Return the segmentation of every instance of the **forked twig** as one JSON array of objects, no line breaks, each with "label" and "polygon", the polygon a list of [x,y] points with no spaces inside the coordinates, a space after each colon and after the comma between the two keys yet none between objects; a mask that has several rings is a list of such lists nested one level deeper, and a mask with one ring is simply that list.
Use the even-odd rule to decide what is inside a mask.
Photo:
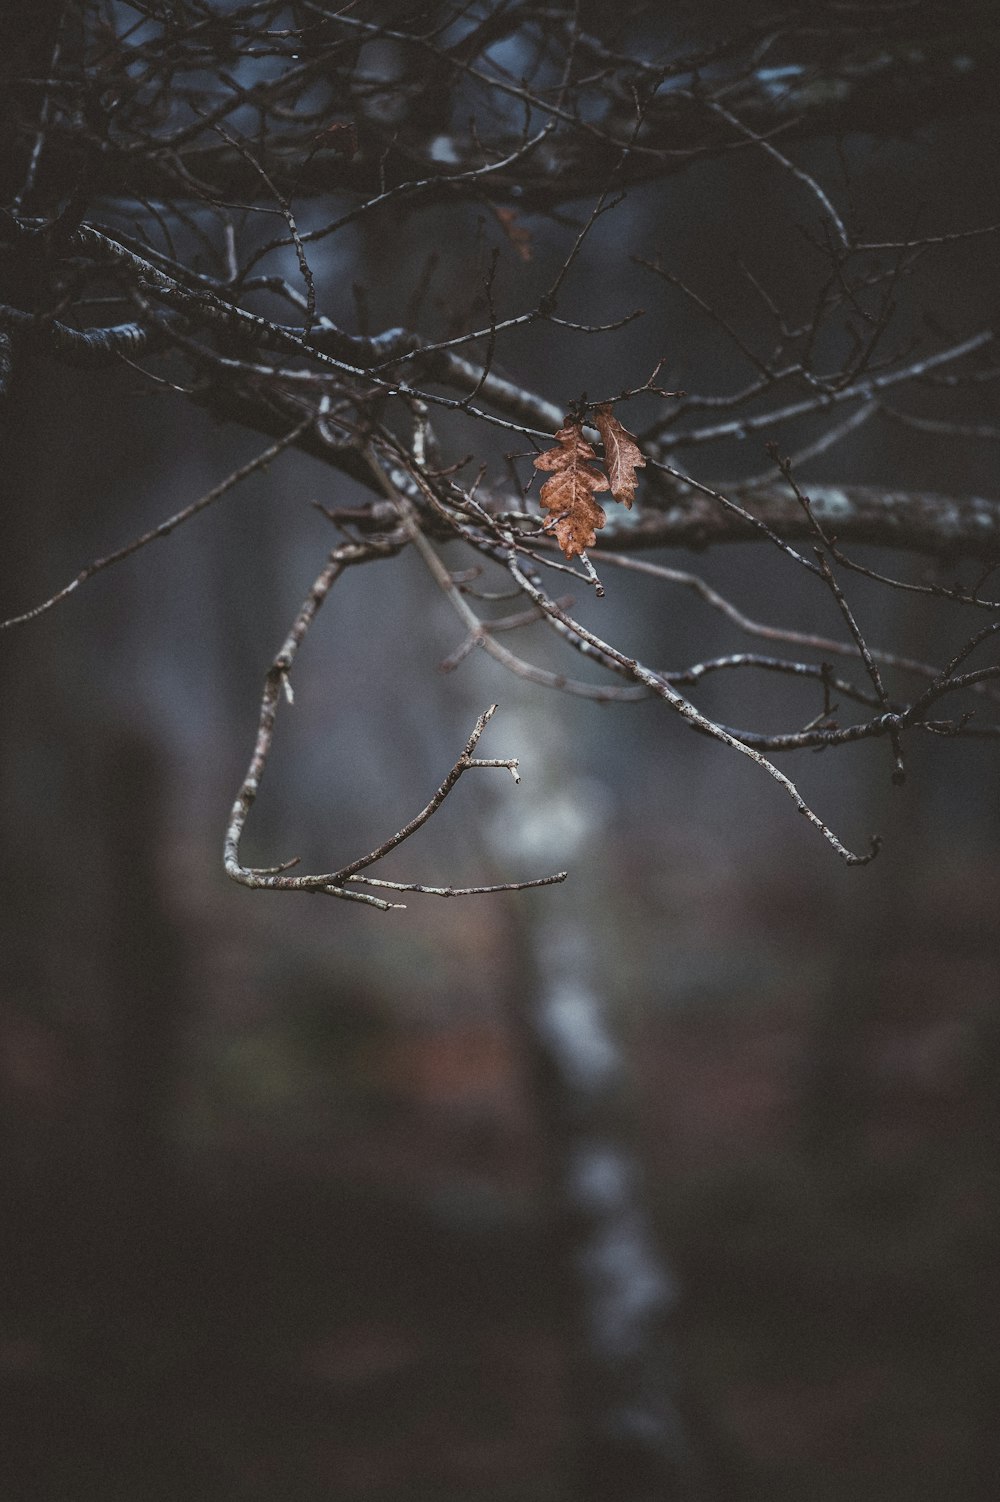
[{"label": "forked twig", "polygon": [[760,752],[702,713],[670,684],[664,676],[616,649],[569,616],[541,591],[519,564],[515,548],[511,546],[507,561],[509,570],[525,592],[555,622],[601,656],[608,665],[613,665],[627,678],[644,685],[674,708],[692,728],[724,743],[756,763],[783,788],[798,810],[822,835],[847,865],[865,865],[877,855],[881,842],[878,836],[872,836],[868,853],[861,855],[846,847],[803,798],[795,784]]},{"label": "forked twig", "polygon": [[465,772],[475,768],[501,768],[509,770],[515,781],[519,781],[517,759],[481,759],[473,754],[485,728],[498,707],[494,703],[479,717],[461,755],[423,809],[389,838],[363,856],[329,873],[293,876],[285,874],[299,858],[268,868],[247,867],[240,862],[239,846],[249,814],[257,795],[271,746],[277,710],[283,693],[290,703],[292,698],[289,676],[296,654],[335,581],[348,565],[371,559],[379,550],[378,544],[348,544],[335,547],[309,592],[283,644],[268,671],[261,700],[256,741],[251,759],[231,812],[224,843],[224,868],[232,880],[253,889],[317,892],[387,910],[404,908],[406,904],[392,903],[348,885],[352,883],[446,897],[521,890],[563,882],[566,871],[527,881],[459,888],[395,882],[361,875],[421,828],[439,808]]}]

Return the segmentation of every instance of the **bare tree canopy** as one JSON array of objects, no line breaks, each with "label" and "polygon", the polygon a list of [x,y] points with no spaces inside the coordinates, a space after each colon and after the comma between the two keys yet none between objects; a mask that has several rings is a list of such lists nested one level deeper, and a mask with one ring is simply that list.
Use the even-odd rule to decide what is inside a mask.
[{"label": "bare tree canopy", "polygon": [[[975,222],[956,224],[922,197],[921,168],[942,122],[997,110],[1000,23],[987,0],[801,4],[767,14],[721,6],[707,20],[678,5],[403,4],[201,3],[197,0],[15,0],[0,19],[0,388],[36,358],[86,371],[127,364],[155,389],[265,436],[268,446],[178,513],[90,565],[46,602],[9,602],[7,627],[25,624],[93,575],[175,529],[293,447],[360,485],[357,502],[327,510],[337,538],[267,674],[254,753],[226,830],[226,871],[248,887],[316,891],[385,908],[399,891],[460,895],[561,881],[564,872],[468,889],[390,882],[368,873],[432,815],[469,768],[517,769],[516,760],[475,755],[490,709],[424,810],[361,858],[317,875],[245,866],[238,851],[299,645],[343,570],[414,549],[461,622],[460,656],[479,647],[531,683],[601,701],[656,697],[691,728],[754,761],[849,865],[870,861],[878,841],[844,843],[775,762],[783,753],[883,739],[890,778],[903,781],[911,737],[996,737],[1000,668],[987,657],[1000,623],[992,579],[1000,554],[1000,500],[927,483],[919,489],[800,479],[802,465],[836,463],[837,447],[868,422],[886,422],[948,445],[990,445],[1000,438],[993,322],[968,323],[926,302],[936,260],[956,250],[993,259],[1000,216],[995,196]],[[779,188],[787,217],[772,232],[796,245],[797,284],[777,287],[740,261],[746,318],[649,249],[648,226],[669,219],[677,179],[738,162]],[[566,587],[600,599],[640,574],[697,594],[734,628],[733,651],[670,669],[643,661],[564,597]],[[841,618],[838,637],[779,620],[758,622],[698,574],[640,554],[725,543],[772,548]],[[939,661],[917,661],[870,637],[851,590],[859,579],[940,602],[957,623]],[[713,389],[683,391],[669,334],[651,363],[636,335],[655,314],[627,300],[634,285],[653,306],[688,304],[729,351],[731,376]],[[805,680],[802,717],[779,732],[728,723],[698,708],[695,691],[705,677],[776,673]],[[862,137],[916,141],[908,212],[856,200],[851,154]],[[437,244],[458,236],[467,241],[475,292],[430,299]],[[510,645],[512,631],[540,622],[562,643],[566,669],[544,667]],[[386,242],[414,248],[407,271],[371,298],[365,259]],[[595,340],[627,378],[586,392],[576,375]],[[595,268],[620,305],[591,314],[578,289]],[[898,569],[854,551],[869,544],[900,550]],[[745,471],[728,480],[720,464],[746,439]],[[728,254],[705,229],[705,260]]]}]

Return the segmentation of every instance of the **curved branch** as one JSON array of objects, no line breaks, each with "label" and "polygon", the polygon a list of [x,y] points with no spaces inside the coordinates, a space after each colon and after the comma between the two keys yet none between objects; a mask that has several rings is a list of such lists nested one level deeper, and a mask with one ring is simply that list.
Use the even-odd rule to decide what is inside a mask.
[{"label": "curved branch", "polygon": [[271,868],[246,867],[240,860],[239,849],[246,822],[256,798],[270,752],[277,709],[283,694],[292,703],[289,675],[297,652],[334,583],[348,565],[367,560],[378,548],[346,544],[334,549],[309,592],[283,644],[268,671],[261,700],[256,740],[251,759],[231,812],[224,843],[224,870],[231,879],[251,889],[309,892],[360,902],[385,911],[406,906],[357,890],[357,884],[447,897],[477,895],[539,887],[563,882],[568,873],[564,871],[527,881],[462,888],[395,882],[362,875],[423,826],[441,806],[463,774],[474,768],[505,769],[519,782],[517,759],[479,759],[473,754],[487,724],[498,707],[494,704],[479,717],[462,753],[427,804],[410,821],[367,854],[331,872],[313,875],[289,876],[285,873],[298,862],[298,857]]}]

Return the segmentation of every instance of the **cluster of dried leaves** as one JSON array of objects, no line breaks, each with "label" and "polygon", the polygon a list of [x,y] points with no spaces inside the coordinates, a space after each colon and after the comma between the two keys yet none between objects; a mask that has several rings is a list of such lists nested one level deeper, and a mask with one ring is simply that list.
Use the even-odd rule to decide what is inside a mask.
[{"label": "cluster of dried leaves", "polygon": [[613,414],[611,403],[603,403],[596,408],[593,418],[603,443],[605,472],[598,465],[596,452],[583,435],[583,419],[569,416],[555,435],[556,445],[534,459],[535,468],[552,474],[540,491],[540,503],[551,514],[544,528],[553,533],[567,559],[579,556],[596,543],[596,532],[606,524],[606,512],[594,499],[595,493],[610,491],[614,499],[630,509],[634,500],[637,482],[636,469],[647,464],[633,436]]}]

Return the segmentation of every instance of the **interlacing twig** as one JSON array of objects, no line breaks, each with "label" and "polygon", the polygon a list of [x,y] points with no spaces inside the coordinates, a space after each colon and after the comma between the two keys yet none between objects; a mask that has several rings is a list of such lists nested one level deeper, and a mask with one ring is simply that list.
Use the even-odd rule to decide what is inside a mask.
[{"label": "interlacing twig", "polygon": [[[466,769],[493,764],[473,755],[490,711],[422,813],[359,861],[313,877],[241,865],[237,846],[268,756],[276,712],[299,646],[341,569],[413,546],[462,625],[441,666],[450,671],[479,648],[526,683],[603,703],[659,697],[692,728],[756,761],[846,861],[860,864],[767,757],[885,737],[901,781],[905,733],[993,737],[1000,729],[959,706],[952,719],[928,719],[930,708],[961,692],[977,711],[1000,700],[1000,666],[961,670],[969,644],[942,669],[867,641],[847,575],[939,605],[997,614],[987,582],[1000,564],[1000,500],[985,496],[795,479],[799,466],[828,464],[860,428],[901,422],[924,443],[997,441],[995,331],[988,319],[956,324],[912,303],[927,260],[941,251],[970,259],[998,225],[901,222],[891,207],[863,225],[846,147],[835,190],[798,159],[803,137],[893,128],[892,111],[870,112],[879,81],[916,124],[939,114],[942,86],[975,107],[993,62],[992,26],[972,27],[945,77],[898,47],[896,5],[869,6],[873,50],[858,62],[858,17],[829,10],[819,51],[809,20],[759,21],[684,53],[646,6],[649,47],[632,57],[595,15],[590,36],[575,5],[476,7],[426,22],[309,0],[288,9],[264,0],[224,8],[126,4],[80,9],[70,53],[48,43],[15,86],[10,148],[15,185],[0,211],[0,394],[16,389],[22,368],[41,358],[83,373],[131,366],[163,396],[264,435],[264,451],[154,528],[87,566],[65,587],[0,626],[29,623],[97,574],[174,531],[292,446],[376,497],[324,511],[341,534],[264,682],[255,750],[227,832],[227,870],[249,886],[320,891],[387,909],[382,889],[449,895],[490,890],[401,883],[368,873],[431,816]],[[670,236],[652,260],[618,208],[633,184],[657,185],[705,159],[759,161],[773,188],[789,190],[782,230],[803,236],[802,271],[783,288],[750,239],[733,275],[754,305],[693,283]],[[608,565],[690,589],[739,631],[784,643],[773,655],[720,643],[688,662],[648,665],[576,619],[572,600],[551,597],[551,576],[601,599]],[[846,628],[844,641],[751,621],[704,578],[632,556],[641,549],[722,544],[763,545],[834,601]],[[733,370],[705,362],[709,390],[673,391],[690,356],[672,335],[643,353],[641,382],[631,352],[616,345],[623,386],[608,393],[593,361],[642,315],[625,280],[637,264],[651,275],[648,332],[669,327],[678,296],[728,352]],[[784,732],[734,727],[697,709],[685,691],[748,672],[798,679],[811,699]],[[327,276],[334,262],[366,274],[351,239],[359,232],[414,239],[414,285],[355,290],[356,322],[340,325]],[[538,511],[525,471],[568,422],[613,480],[608,518],[575,462]],[[477,568],[502,569],[520,604],[490,620],[496,591],[474,588],[441,549],[453,541],[473,551]],[[859,545],[892,546],[932,558],[937,574],[910,580],[851,556]],[[529,659],[534,622],[603,675],[596,683]],[[831,662],[853,655],[869,681],[835,675]],[[773,437],[791,457],[762,468],[761,443]],[[924,693],[900,692],[889,671],[923,677]],[[905,26],[916,34],[927,0],[911,0]],[[553,523],[578,544],[565,557],[553,546]],[[518,76],[500,61],[498,44],[516,44]],[[496,438],[505,444],[506,481],[494,473]],[[747,460],[728,483],[724,475],[739,443]],[[779,35],[790,66],[766,64]],[[634,412],[635,442],[614,406]],[[331,253],[313,266],[308,247],[322,243]],[[600,382],[598,402],[574,384]],[[673,462],[685,450],[705,467]]]}]

